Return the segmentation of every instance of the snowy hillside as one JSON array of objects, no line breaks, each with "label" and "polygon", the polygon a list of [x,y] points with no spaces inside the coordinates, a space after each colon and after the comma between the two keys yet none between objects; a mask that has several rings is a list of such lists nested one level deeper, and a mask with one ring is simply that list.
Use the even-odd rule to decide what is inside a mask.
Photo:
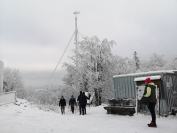
[{"label": "snowy hillside", "polygon": [[65,115],[61,115],[58,111],[58,113],[50,111],[47,112],[40,110],[36,107],[30,104],[24,100],[20,100],[17,105],[12,104],[0,106],[0,122],[1,120],[0,129],[0,133],[168,133],[177,133],[177,116],[172,118],[172,116],[165,118],[157,118],[157,122],[158,126],[157,128],[150,128],[146,125],[150,120],[150,116],[139,115],[131,116],[133,117],[127,116],[111,115],[107,115],[105,111],[102,106],[98,107],[93,107],[87,108],[87,115],[83,116],[79,116],[78,111],[74,115],[70,113],[68,107]]}]

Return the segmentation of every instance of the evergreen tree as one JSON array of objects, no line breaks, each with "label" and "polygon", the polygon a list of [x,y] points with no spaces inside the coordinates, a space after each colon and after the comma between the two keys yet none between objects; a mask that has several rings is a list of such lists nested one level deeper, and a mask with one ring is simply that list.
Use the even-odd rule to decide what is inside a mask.
[{"label": "evergreen tree", "polygon": [[137,72],[140,68],[140,61],[138,55],[137,57],[137,53],[138,52],[134,51],[134,56],[133,54],[135,65],[135,69]]}]

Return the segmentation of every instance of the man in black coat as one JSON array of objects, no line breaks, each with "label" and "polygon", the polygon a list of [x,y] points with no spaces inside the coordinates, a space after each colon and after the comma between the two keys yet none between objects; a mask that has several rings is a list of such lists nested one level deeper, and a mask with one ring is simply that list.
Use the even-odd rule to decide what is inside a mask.
[{"label": "man in black coat", "polygon": [[85,94],[85,92],[80,91],[80,96],[79,94],[77,101],[79,102],[79,106],[80,116],[81,114],[84,115],[86,114],[86,109],[87,99],[89,99]]},{"label": "man in black coat", "polygon": [[77,99],[78,102],[80,115],[82,114],[82,107],[83,103],[82,98],[82,91],[80,91],[80,93]]},{"label": "man in black coat", "polygon": [[83,92],[82,99],[82,103],[83,101],[82,106],[82,114],[85,115],[86,113],[86,111],[87,99],[89,99],[85,94],[85,92]]},{"label": "man in black coat", "polygon": [[76,106],[76,100],[73,95],[72,95],[69,101],[69,105],[71,106],[71,110],[74,115],[74,106]]},{"label": "man in black coat", "polygon": [[59,102],[59,105],[61,109],[61,113],[64,114],[65,112],[66,101],[63,96],[62,96]]}]

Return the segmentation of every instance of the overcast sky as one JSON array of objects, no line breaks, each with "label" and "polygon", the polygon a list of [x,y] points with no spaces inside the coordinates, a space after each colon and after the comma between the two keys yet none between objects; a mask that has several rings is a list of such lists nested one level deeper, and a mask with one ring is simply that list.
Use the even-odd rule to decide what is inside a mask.
[{"label": "overcast sky", "polygon": [[[90,37],[95,35],[102,39],[106,38],[110,40],[115,40],[118,44],[114,47],[113,52],[121,56],[131,57],[135,49],[141,57],[147,57],[154,53],[172,57],[177,56],[177,0],[0,0],[0,60],[4,60],[5,66],[15,68],[22,70],[51,70],[53,69],[67,44],[69,39],[74,31],[74,17],[73,12],[76,10],[80,11],[78,18],[78,22],[79,32]],[[74,47],[74,43],[69,47],[69,51]],[[71,54],[68,52],[64,60]]]}]

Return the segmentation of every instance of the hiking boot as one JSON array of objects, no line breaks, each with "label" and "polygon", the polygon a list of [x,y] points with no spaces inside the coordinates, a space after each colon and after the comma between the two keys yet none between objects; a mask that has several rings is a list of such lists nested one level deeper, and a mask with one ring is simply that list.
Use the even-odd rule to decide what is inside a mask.
[{"label": "hiking boot", "polygon": [[148,127],[157,127],[156,123],[154,122],[150,122],[152,123],[148,124]]},{"label": "hiking boot", "polygon": [[152,122],[151,120],[151,122],[147,124],[149,126]]}]

